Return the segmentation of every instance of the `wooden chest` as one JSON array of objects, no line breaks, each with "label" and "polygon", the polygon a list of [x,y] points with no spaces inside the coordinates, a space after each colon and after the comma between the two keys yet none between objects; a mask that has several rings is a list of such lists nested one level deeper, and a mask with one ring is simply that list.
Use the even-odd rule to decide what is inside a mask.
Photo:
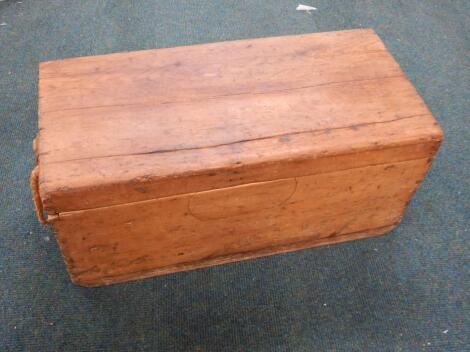
[{"label": "wooden chest", "polygon": [[39,219],[52,225],[73,282],[86,286],[97,286],[310,247],[383,234],[399,223],[406,205],[425,175],[442,139],[441,129],[411,84],[379,38],[371,29],[334,32],[247,40],[68,59],[41,63],[39,69],[39,133],[35,144],[38,165],[30,178]]}]

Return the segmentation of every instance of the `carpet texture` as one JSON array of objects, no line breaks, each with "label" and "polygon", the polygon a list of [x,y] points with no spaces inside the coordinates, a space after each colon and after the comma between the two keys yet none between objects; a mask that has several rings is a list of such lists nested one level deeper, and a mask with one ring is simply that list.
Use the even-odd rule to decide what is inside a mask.
[{"label": "carpet texture", "polygon": [[[470,222],[470,110],[469,97],[470,1],[361,1],[305,0],[305,4],[317,7],[311,14],[295,11],[298,1],[251,0],[247,1],[34,1],[0,1],[0,347],[0,351],[459,351],[470,350],[470,285],[469,244]],[[70,283],[52,231],[39,224],[34,214],[28,182],[29,174],[34,164],[31,142],[37,131],[37,64],[42,61],[69,57],[256,37],[327,31],[371,26],[376,30],[416,87],[444,129],[446,139],[427,178],[407,210],[402,224],[390,234],[379,238],[353,242],[96,289],[81,288]]]}]

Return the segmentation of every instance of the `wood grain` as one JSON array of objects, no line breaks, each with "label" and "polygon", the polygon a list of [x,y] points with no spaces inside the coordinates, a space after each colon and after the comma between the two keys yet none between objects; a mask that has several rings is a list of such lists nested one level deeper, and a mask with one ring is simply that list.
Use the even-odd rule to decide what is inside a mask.
[{"label": "wood grain", "polygon": [[315,172],[317,161],[339,167],[343,164],[323,160],[331,155],[350,154],[343,162],[350,164],[359,159],[351,151],[373,150],[439,140],[442,133],[426,107],[376,34],[370,30],[352,30],[338,32],[258,39],[71,59],[42,63],[39,71],[40,151],[40,190],[45,208],[49,213],[85,209],[230,186],[285,177],[276,173],[285,164],[308,164],[310,174]]},{"label": "wood grain", "polygon": [[394,228],[398,224],[393,225],[331,237],[309,240],[283,245],[274,246],[252,251],[247,251],[235,254],[203,259],[202,260],[150,269],[146,268],[124,273],[101,277],[98,280],[94,279],[88,281],[71,276],[73,282],[79,285],[87,287],[95,287],[105,285],[109,285],[134,280],[143,279],[155,276],[164,275],[184,271],[192,270],[244,260],[252,259],[267,256],[316,247],[326,245],[342,243],[346,241],[357,240],[385,234]]},{"label": "wood grain", "polygon": [[84,286],[96,286],[282,252],[382,234],[398,224],[411,197],[424,177],[442,140],[442,132],[435,119],[377,35],[371,29],[246,40],[69,59],[42,63],[39,69],[39,133],[36,150],[39,170],[38,188],[41,201],[53,227],[73,281]]},{"label": "wood grain", "polygon": [[117,282],[136,273],[140,275],[160,269],[182,265],[190,268],[190,263],[199,264],[233,256],[243,257],[243,253],[251,254],[271,248],[274,253],[280,247],[303,243],[308,247],[329,240],[345,240],[348,236],[394,225],[400,221],[404,208],[428,168],[428,158],[315,175],[299,177],[251,184],[90,210],[61,213],[59,219],[53,223],[73,281],[83,285],[96,285]]}]

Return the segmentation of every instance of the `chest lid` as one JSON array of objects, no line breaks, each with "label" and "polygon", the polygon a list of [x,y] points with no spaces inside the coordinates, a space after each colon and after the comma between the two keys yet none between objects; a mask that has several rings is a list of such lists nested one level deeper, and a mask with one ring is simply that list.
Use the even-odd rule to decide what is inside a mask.
[{"label": "chest lid", "polygon": [[[372,30],[349,30],[345,31],[236,41],[68,59],[41,63],[39,69],[39,137],[38,141],[39,189],[45,209],[50,213],[88,209],[257,182],[358,166],[361,162],[354,152],[407,145],[438,136],[440,131],[430,113],[379,38]],[[326,157],[338,158],[342,155],[343,159],[332,162],[322,162]]]}]

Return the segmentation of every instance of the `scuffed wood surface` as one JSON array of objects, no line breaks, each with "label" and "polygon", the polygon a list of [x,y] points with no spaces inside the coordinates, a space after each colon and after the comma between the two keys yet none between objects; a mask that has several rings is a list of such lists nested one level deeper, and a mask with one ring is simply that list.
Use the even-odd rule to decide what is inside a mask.
[{"label": "scuffed wood surface", "polygon": [[[182,263],[163,267],[139,270],[131,272],[124,272],[110,276],[106,276],[89,280],[71,276],[73,282],[79,285],[87,287],[94,287],[119,283],[127,281],[147,278],[160,275],[164,275],[178,272],[192,270],[244,260],[252,259],[267,256],[332,244],[336,244],[348,241],[363,239],[374,236],[382,235],[393,229],[397,224],[358,232],[323,238],[316,238],[294,243],[263,248],[258,250],[248,251],[217,257],[209,257],[191,262]],[[85,272],[79,274],[85,274]]]},{"label": "scuffed wood surface", "polygon": [[53,227],[73,281],[84,286],[96,286],[354,239],[385,233],[400,221],[405,207],[426,173],[442,139],[442,132],[434,118],[376,34],[371,30],[346,31],[249,40],[79,58],[42,63],[39,72],[39,134],[37,146],[39,169],[39,193]]},{"label": "scuffed wood surface", "polygon": [[430,159],[415,160],[314,175],[258,183],[108,207],[60,214],[60,219],[53,224],[70,273],[75,283],[88,286],[107,284],[129,279],[243,259],[251,257],[351,239],[385,232],[400,221],[404,208],[428,168]]},{"label": "scuffed wood surface", "polygon": [[[328,164],[330,171],[340,170],[342,165],[361,164],[362,159],[353,153],[401,146],[405,149],[414,144],[431,142],[428,147],[440,140],[441,132],[434,119],[377,35],[371,30],[345,31],[248,40],[62,60],[42,63],[39,72],[40,149],[40,190],[45,208],[49,213],[86,209],[275,179],[293,176],[297,168],[303,169],[303,174],[311,174]],[[384,155],[394,154],[394,160],[410,160],[410,153],[386,151]],[[349,154],[338,163],[335,157]]]}]

